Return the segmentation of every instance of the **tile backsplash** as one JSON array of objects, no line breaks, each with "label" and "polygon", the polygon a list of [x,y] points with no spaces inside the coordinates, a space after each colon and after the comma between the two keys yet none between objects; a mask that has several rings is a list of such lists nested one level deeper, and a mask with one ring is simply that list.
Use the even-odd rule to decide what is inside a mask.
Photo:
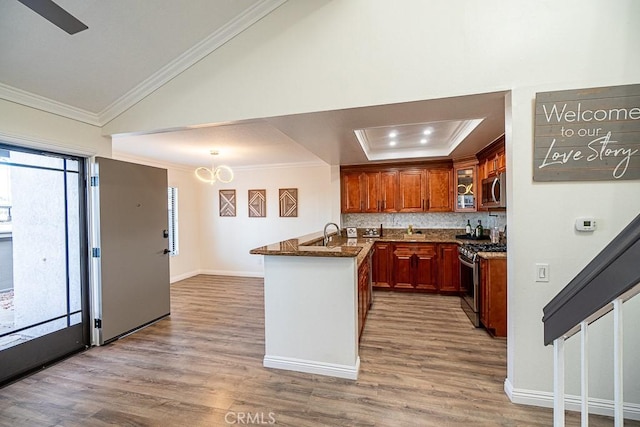
[{"label": "tile backsplash", "polygon": [[384,228],[406,228],[411,224],[414,228],[431,229],[435,228],[454,229],[464,229],[468,219],[474,228],[481,219],[483,227],[488,228],[496,226],[503,232],[506,222],[506,212],[475,212],[461,213],[447,212],[445,213],[414,213],[342,214],[342,227],[349,227],[365,228],[374,227],[379,227],[381,223]]}]

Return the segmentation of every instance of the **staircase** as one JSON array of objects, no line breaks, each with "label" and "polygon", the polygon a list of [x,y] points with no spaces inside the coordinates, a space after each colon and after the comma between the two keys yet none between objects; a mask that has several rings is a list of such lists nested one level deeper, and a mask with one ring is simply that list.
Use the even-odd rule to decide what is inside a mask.
[{"label": "staircase", "polygon": [[[543,308],[544,336],[545,345],[553,344],[554,352],[554,427],[564,427],[565,402],[564,371],[565,366],[564,353],[565,341],[579,332],[580,339],[581,365],[581,426],[588,427],[589,403],[589,386],[588,382],[589,362],[588,352],[589,326],[606,314],[613,310],[613,324],[614,396],[614,423],[616,427],[622,427],[624,422],[623,399],[623,341],[624,337],[623,318],[624,303],[640,293],[640,214],[609,244],[558,294]],[[638,325],[630,325],[629,330],[633,330]]]}]

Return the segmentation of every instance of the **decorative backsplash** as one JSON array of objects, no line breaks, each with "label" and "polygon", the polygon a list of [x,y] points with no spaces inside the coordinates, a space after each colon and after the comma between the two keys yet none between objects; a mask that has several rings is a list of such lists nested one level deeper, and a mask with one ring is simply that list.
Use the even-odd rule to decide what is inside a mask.
[{"label": "decorative backsplash", "polygon": [[379,227],[381,223],[384,228],[405,228],[411,225],[415,228],[430,229],[434,228],[453,229],[464,229],[468,219],[474,228],[480,219],[484,228],[499,227],[500,231],[503,231],[506,224],[506,212],[497,212],[493,213],[481,212],[456,213],[450,212],[445,213],[400,213],[360,214],[342,214],[342,227],[349,227],[365,228],[374,227]]}]

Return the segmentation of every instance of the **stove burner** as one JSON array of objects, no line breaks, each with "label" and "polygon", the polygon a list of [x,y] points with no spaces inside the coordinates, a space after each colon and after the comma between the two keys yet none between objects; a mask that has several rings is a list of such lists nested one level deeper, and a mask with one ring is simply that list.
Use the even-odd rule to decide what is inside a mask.
[{"label": "stove burner", "polygon": [[466,258],[472,262],[476,260],[478,252],[506,252],[507,248],[506,244],[502,243],[469,243],[460,246],[458,250],[461,255]]},{"label": "stove burner", "polygon": [[494,244],[489,243],[485,244],[466,244],[465,246],[470,247],[468,248],[477,252],[505,252],[507,249],[505,244],[496,243]]}]

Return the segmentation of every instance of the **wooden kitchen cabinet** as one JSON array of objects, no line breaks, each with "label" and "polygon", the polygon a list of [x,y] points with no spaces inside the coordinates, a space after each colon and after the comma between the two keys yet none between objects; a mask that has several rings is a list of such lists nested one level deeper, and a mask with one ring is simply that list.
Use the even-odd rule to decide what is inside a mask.
[{"label": "wooden kitchen cabinet", "polygon": [[360,337],[362,333],[368,312],[371,299],[370,281],[371,279],[371,256],[367,256],[358,269],[358,337]]},{"label": "wooden kitchen cabinet", "polygon": [[396,212],[397,200],[397,171],[356,171],[352,172],[342,172],[341,178],[342,213],[365,213],[388,212]]},{"label": "wooden kitchen cabinet", "polygon": [[452,168],[450,162],[439,162],[426,165],[422,162],[409,165],[388,164],[379,166],[355,166],[347,167],[341,170],[341,195],[342,213],[411,212],[444,212],[453,211],[454,195]]},{"label": "wooden kitchen cabinet", "polygon": [[457,212],[476,212],[479,203],[477,195],[479,194],[477,178],[477,167],[478,163],[477,159],[473,158],[466,161],[455,162],[453,171],[454,189],[454,210]]},{"label": "wooden kitchen cabinet", "polygon": [[398,212],[439,212],[452,211],[452,189],[451,168],[445,169],[429,169],[407,170],[399,172],[399,199]]},{"label": "wooden kitchen cabinet", "polygon": [[427,184],[426,170],[422,169],[411,169],[409,170],[400,170],[398,176],[399,197],[398,204],[398,212],[424,212],[426,204]]},{"label": "wooden kitchen cabinet", "polygon": [[390,243],[380,242],[376,242],[374,246],[374,252],[372,260],[372,273],[373,287],[377,289],[391,289],[391,270],[392,262],[391,258],[392,248]]},{"label": "wooden kitchen cabinet", "polygon": [[427,198],[425,210],[432,212],[445,212],[453,210],[452,201],[452,170],[449,168],[445,169],[427,169]]},{"label": "wooden kitchen cabinet", "polygon": [[506,259],[488,259],[480,258],[480,321],[491,335],[497,337],[506,337],[507,333],[507,276]]},{"label": "wooden kitchen cabinet", "polygon": [[341,175],[341,197],[342,213],[358,213],[362,212],[364,204],[363,203],[362,176],[362,172],[359,171],[355,172],[346,172]]},{"label": "wooden kitchen cabinet", "polygon": [[451,243],[442,243],[438,245],[438,286],[439,292],[457,294],[460,292],[460,265],[458,255],[458,245]]},{"label": "wooden kitchen cabinet", "polygon": [[506,171],[505,137],[502,135],[491,143],[476,155],[479,163],[479,178],[480,180],[495,176]]},{"label": "wooden kitchen cabinet", "polygon": [[394,244],[392,256],[393,276],[392,286],[394,290],[415,290],[437,292],[437,253],[435,244]]},{"label": "wooden kitchen cabinet", "polygon": [[380,192],[379,194],[380,206],[379,212],[397,212],[398,208],[398,171],[393,170],[391,171],[384,171],[379,173],[380,177]]}]

